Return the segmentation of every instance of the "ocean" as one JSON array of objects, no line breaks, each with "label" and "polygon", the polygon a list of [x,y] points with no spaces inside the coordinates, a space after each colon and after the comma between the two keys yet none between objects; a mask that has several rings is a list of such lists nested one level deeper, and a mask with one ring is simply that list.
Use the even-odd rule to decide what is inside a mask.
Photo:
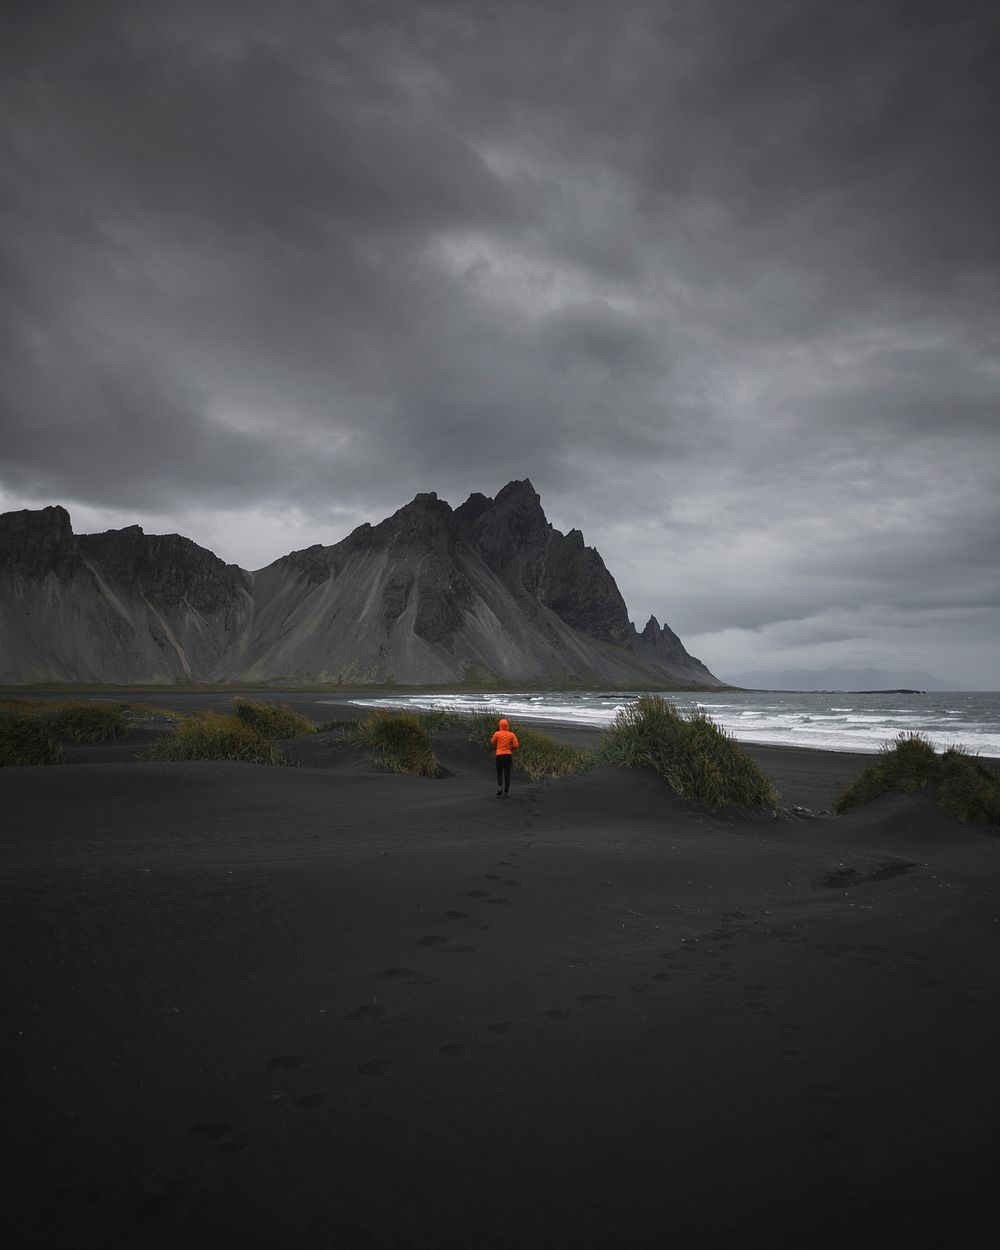
[{"label": "ocean", "polygon": [[[1000,757],[1000,693],[859,693],[739,692],[668,693],[665,697],[682,709],[699,708],[739,741],[871,754],[901,733],[918,732],[939,749],[957,745],[979,755]],[[511,717],[600,728],[610,724],[618,711],[637,695],[611,691],[590,693],[556,691],[542,692],[509,692],[486,694],[422,694],[356,698],[350,701],[358,706],[479,711],[492,708]]]}]

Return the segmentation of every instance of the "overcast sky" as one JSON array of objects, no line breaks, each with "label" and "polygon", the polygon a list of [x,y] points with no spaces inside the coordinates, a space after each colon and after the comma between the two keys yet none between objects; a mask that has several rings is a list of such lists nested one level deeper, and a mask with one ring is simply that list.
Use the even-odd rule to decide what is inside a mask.
[{"label": "overcast sky", "polygon": [[616,0],[616,4],[504,0],[170,0],[6,3],[0,31],[0,510],[64,503],[79,533],[138,522],[151,532],[178,531],[248,569],[385,516],[426,489],[453,503],[529,476],[558,529],[580,528],[611,569],[639,626],[654,612],[715,672],[838,665],[920,668],[979,687],[1000,689],[1000,265],[1000,18],[995,0]]}]

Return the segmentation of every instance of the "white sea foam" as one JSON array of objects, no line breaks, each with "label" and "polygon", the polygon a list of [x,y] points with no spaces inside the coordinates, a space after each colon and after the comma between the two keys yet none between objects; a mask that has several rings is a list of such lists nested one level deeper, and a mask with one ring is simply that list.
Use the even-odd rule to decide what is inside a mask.
[{"label": "white sea foam", "polygon": [[[904,732],[922,733],[938,750],[957,745],[980,755],[1000,757],[1000,694],[969,694],[962,709],[955,708],[955,695],[857,695],[849,708],[823,694],[706,692],[696,695],[680,694],[669,696],[682,709],[699,708],[737,739],[749,742],[871,753]],[[409,707],[473,712],[489,710],[535,722],[602,728],[611,724],[618,711],[637,696],[613,691],[597,693],[509,691],[490,694],[433,694],[363,697],[350,700],[360,707]]]}]

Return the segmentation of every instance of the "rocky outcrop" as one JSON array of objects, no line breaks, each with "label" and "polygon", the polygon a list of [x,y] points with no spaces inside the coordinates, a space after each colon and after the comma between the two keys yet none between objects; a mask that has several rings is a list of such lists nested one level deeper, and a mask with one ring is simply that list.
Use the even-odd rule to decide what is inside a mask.
[{"label": "rocky outcrop", "polygon": [[651,618],[640,635],[629,620],[625,603],[603,560],[576,529],[564,535],[549,524],[531,482],[511,482],[493,499],[476,493],[455,510],[433,493],[421,494],[378,525],[362,525],[340,543],[293,552],[256,573],[246,573],[179,535],[146,535],[138,525],[102,534],[75,536],[64,508],[0,515],[0,682],[221,682],[429,684],[492,680],[561,686],[601,684],[661,689],[672,684],[720,684],[667,627]]}]

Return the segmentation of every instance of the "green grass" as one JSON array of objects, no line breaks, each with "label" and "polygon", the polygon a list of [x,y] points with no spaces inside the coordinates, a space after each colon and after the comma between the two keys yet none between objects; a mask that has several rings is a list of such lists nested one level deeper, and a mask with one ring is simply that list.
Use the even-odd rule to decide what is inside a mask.
[{"label": "green grass", "polygon": [[613,724],[603,735],[598,754],[600,761],[633,768],[649,767],[662,776],[680,797],[716,808],[726,807],[780,810],[781,800],[772,783],[729,734],[700,711],[684,714],[660,696],[643,696],[619,711]]},{"label": "green grass", "polygon": [[515,766],[525,772],[531,780],[553,779],[589,771],[598,761],[595,752],[579,748],[553,738],[544,731],[533,728],[516,726],[512,723],[512,728],[519,740],[519,749],[514,756]]},{"label": "green grass", "polygon": [[433,750],[428,731],[418,716],[412,713],[379,709],[370,717],[358,723],[346,736],[348,741],[371,752],[375,764],[390,771],[434,778],[440,776],[441,769]]},{"label": "green grass", "polygon": [[62,704],[51,704],[39,714],[57,738],[63,741],[86,743],[109,740],[124,736],[129,731],[129,723],[123,704],[92,703],[75,701]]},{"label": "green grass", "polygon": [[[597,762],[594,752],[575,747],[555,739],[543,730],[525,726],[507,718],[511,730],[518,737],[519,748],[513,755],[513,768],[522,771],[532,780],[552,779],[586,772]],[[491,749],[491,737],[497,729],[501,713],[494,708],[481,712],[462,714],[456,717],[459,725],[467,730],[468,740]]]},{"label": "green grass", "polygon": [[85,743],[104,741],[125,735],[130,727],[125,704],[96,703],[79,700],[52,702],[36,700],[5,700],[0,703],[0,711],[23,716],[44,725],[55,738],[62,742]]},{"label": "green grass", "polygon": [[233,700],[234,715],[243,722],[257,729],[266,737],[273,739],[288,739],[316,733],[316,725],[311,719],[296,712],[288,705],[237,698]]},{"label": "green grass", "polygon": [[444,709],[422,710],[413,711],[429,734],[463,727],[468,719],[468,714],[461,712]]},{"label": "green grass", "polygon": [[237,761],[276,765],[283,765],[289,762],[288,757],[274,741],[255,726],[234,715],[224,715],[210,711],[202,711],[188,717],[177,725],[168,735],[145,751],[140,758],[153,761]]},{"label": "green grass", "polygon": [[836,801],[836,812],[842,814],[890,792],[913,793],[929,786],[941,808],[958,819],[996,829],[1000,828],[1000,777],[963,749],[953,747],[939,755],[929,741],[918,734],[901,734],[896,739],[883,745],[875,762],[860,773]]},{"label": "green grass", "polygon": [[4,708],[0,712],[0,766],[48,765],[65,763],[65,755],[62,748],[44,721],[29,714]]}]

